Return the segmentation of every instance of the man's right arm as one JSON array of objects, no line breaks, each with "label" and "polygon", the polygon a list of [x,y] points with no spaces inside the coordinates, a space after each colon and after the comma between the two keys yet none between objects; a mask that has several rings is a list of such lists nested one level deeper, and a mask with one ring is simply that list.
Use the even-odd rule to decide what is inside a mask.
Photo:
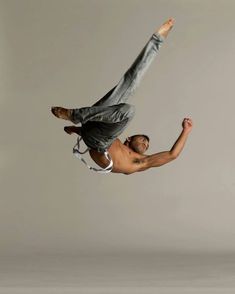
[{"label": "man's right arm", "polygon": [[190,133],[192,126],[192,121],[189,119],[183,121],[183,126],[184,128],[176,141],[170,151],[165,151],[145,156],[144,158],[140,159],[140,169],[137,171],[143,171],[150,168],[154,167],[158,167],[167,163],[177,158],[183,149],[189,133]]}]

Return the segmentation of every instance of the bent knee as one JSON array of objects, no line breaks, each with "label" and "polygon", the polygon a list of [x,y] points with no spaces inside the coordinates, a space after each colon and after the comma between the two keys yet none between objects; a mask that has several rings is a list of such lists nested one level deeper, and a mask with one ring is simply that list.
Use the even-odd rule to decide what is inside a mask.
[{"label": "bent knee", "polygon": [[133,117],[135,113],[135,106],[133,105],[128,104],[124,103],[121,103],[121,109],[120,109],[122,113],[126,115],[128,117]]}]

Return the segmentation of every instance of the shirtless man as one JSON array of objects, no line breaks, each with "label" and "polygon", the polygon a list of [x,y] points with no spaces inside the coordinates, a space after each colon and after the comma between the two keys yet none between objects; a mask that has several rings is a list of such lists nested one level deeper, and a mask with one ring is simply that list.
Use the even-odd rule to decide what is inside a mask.
[{"label": "shirtless man", "polygon": [[112,173],[122,173],[127,175],[163,165],[177,158],[182,150],[193,125],[191,118],[184,118],[182,124],[183,130],[170,150],[147,155],[145,153],[149,147],[149,137],[142,134],[135,135],[127,138],[124,144],[117,138],[127,126],[134,115],[134,110],[133,105],[125,103],[134,92],[145,72],[157,54],[161,45],[174,25],[174,19],[170,18],[152,36],[135,61],[116,86],[97,102],[93,106],[76,109],[68,109],[61,107],[52,107],[51,112],[58,118],[68,120],[76,124],[81,123],[82,127],[69,126],[63,128],[69,134],[75,133],[81,136],[88,147],[90,148],[89,153],[94,162],[102,168],[106,168],[109,162],[103,153],[107,150],[113,161]]}]

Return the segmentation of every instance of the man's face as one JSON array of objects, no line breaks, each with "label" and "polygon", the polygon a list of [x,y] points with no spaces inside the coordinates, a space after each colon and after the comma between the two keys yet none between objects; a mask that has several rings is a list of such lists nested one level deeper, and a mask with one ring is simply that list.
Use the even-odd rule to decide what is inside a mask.
[{"label": "man's face", "polygon": [[143,136],[137,136],[133,138],[131,138],[130,144],[129,142],[129,147],[135,151],[136,152],[140,154],[144,154],[149,147],[149,143],[147,139]]}]

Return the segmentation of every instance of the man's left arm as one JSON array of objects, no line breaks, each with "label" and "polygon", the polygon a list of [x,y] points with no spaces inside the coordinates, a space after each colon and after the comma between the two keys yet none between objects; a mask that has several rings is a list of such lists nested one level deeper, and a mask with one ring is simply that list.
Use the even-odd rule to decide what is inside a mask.
[{"label": "man's left arm", "polygon": [[171,149],[172,150],[157,153],[150,155],[143,156],[142,158],[136,159],[136,171],[143,171],[153,167],[158,167],[168,163],[171,161],[176,159],[182,151],[188,136],[192,128],[192,120],[188,118],[185,118],[182,124],[183,130]]}]

